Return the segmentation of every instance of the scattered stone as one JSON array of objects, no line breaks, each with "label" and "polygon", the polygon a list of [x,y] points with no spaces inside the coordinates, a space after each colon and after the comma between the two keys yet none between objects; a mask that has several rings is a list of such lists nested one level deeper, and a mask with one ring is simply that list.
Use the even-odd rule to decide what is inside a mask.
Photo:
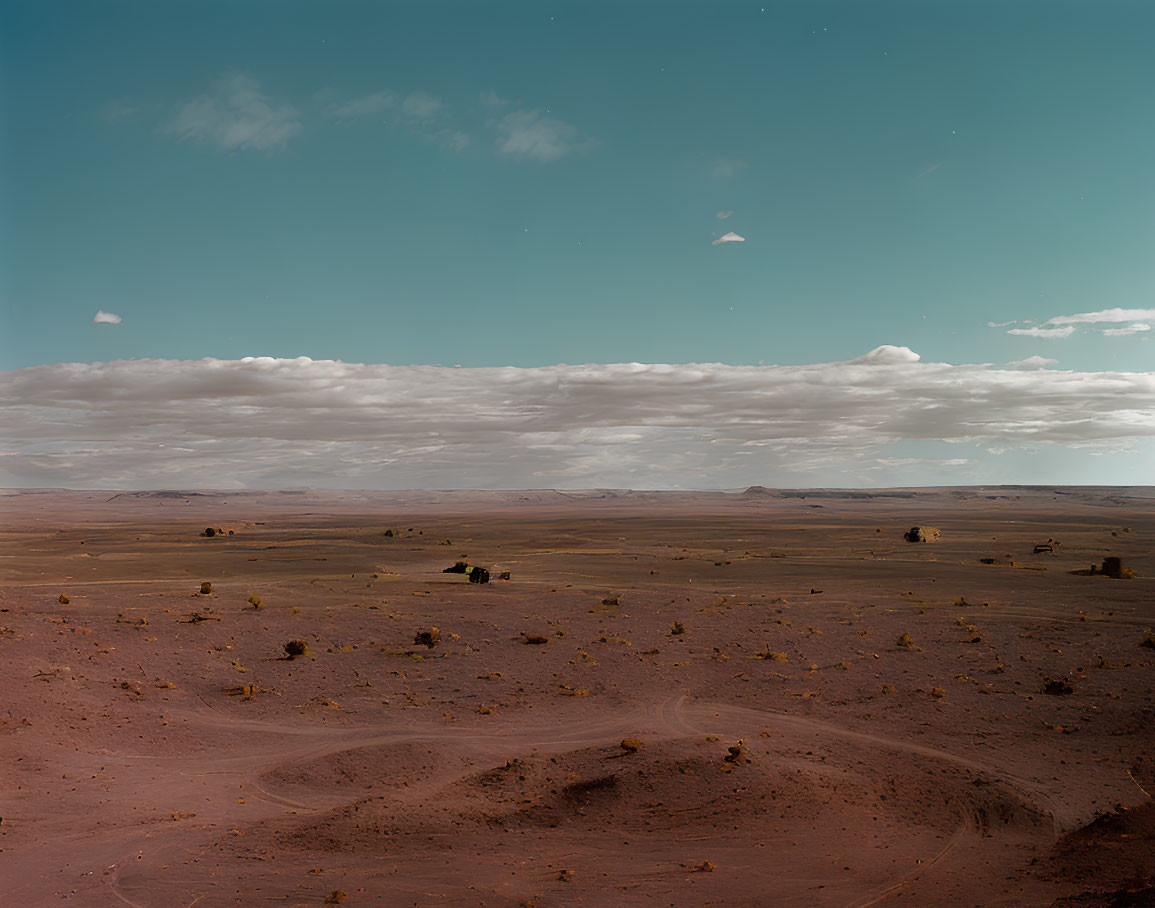
[{"label": "scattered stone", "polygon": [[937,528],[926,526],[913,526],[904,535],[906,541],[914,543],[924,543],[936,541],[941,537],[941,531]]}]

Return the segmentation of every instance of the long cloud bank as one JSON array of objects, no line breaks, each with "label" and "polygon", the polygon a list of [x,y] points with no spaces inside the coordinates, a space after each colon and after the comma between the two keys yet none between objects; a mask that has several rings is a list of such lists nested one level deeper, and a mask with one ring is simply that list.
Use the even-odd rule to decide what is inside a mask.
[{"label": "long cloud bank", "polygon": [[[1118,449],[1132,439],[1155,436],[1155,373],[1075,372],[1041,368],[924,362],[908,348],[885,346],[851,361],[818,364],[767,366],[625,364],[506,368],[370,365],[303,359],[148,360],[46,365],[0,373],[0,406],[6,431],[0,474],[7,485],[106,488],[210,487],[483,488],[565,487],[712,488],[749,484],[861,485],[905,443],[997,443],[999,448],[1046,445]],[[968,462],[955,456],[940,462],[948,467]]]}]

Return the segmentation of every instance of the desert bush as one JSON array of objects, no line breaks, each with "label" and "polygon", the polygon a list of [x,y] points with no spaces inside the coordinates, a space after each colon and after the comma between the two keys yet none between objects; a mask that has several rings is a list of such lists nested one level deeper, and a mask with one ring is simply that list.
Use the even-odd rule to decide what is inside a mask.
[{"label": "desert bush", "polygon": [[468,579],[470,583],[484,584],[490,582],[490,574],[487,569],[475,566],[470,568],[467,572]]},{"label": "desert bush", "polygon": [[58,598],[58,602],[61,604],[66,605],[70,603],[70,597],[63,593],[61,593]]},{"label": "desert bush", "polygon": [[206,527],[201,535],[211,538],[218,534],[216,530],[210,527]]},{"label": "desert bush", "polygon": [[685,633],[685,628],[683,624],[679,621],[675,621],[672,626],[670,631],[670,635],[681,635]]},{"label": "desert bush", "polygon": [[716,869],[716,865],[707,860],[688,869],[688,872],[694,873],[705,872],[712,872]]},{"label": "desert bush", "polygon": [[785,653],[771,651],[768,647],[763,651],[755,654],[755,658],[764,659],[764,660],[786,662],[788,659]]},{"label": "desert bush", "polygon": [[284,645],[285,658],[291,660],[300,657],[310,655],[310,652],[307,641],[298,639],[287,641]]},{"label": "desert bush", "polygon": [[250,595],[246,600],[248,604],[252,606],[255,610],[259,610],[263,608],[263,602],[257,595]]},{"label": "desert bush", "polygon": [[1155,630],[1150,630],[1140,642],[1140,646],[1146,648],[1155,649]]},{"label": "desert bush", "polygon": [[904,632],[896,639],[896,645],[903,648],[910,648],[914,645],[909,634]]},{"label": "desert bush", "polygon": [[1046,694],[1058,696],[1068,695],[1073,693],[1073,689],[1066,678],[1055,678],[1044,681],[1043,692]]},{"label": "desert bush", "polygon": [[469,572],[470,567],[465,561],[456,561],[452,566],[443,570],[442,573],[461,574],[465,574]]},{"label": "desert bush", "polygon": [[643,745],[639,739],[633,738],[625,738],[620,743],[621,749],[627,753],[635,753],[641,749]]},{"label": "desert bush", "polygon": [[739,739],[737,743],[728,747],[728,754],[723,758],[725,762],[737,765],[745,764],[749,762],[748,758],[745,753],[743,740]]},{"label": "desert bush", "polygon": [[207,581],[201,583],[199,591],[200,595],[211,595],[213,591],[211,582]]},{"label": "desert bush", "polygon": [[346,894],[344,890],[334,889],[330,893],[326,898],[324,904],[338,904],[343,902],[346,898]]},{"label": "desert bush", "polygon": [[414,645],[422,645],[431,649],[437,646],[440,640],[440,632],[438,628],[433,627],[426,630],[422,630],[417,633],[414,638]]}]

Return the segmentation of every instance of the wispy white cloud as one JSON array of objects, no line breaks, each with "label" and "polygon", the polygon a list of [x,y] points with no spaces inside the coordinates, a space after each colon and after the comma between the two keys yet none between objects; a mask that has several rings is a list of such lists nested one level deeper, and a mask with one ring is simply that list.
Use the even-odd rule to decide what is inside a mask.
[{"label": "wispy white cloud", "polygon": [[1074,326],[1055,327],[1051,328],[1036,326],[1025,328],[1016,328],[1007,330],[1007,334],[1014,335],[1027,336],[1046,339],[1059,339],[1068,337],[1075,332]]},{"label": "wispy white cloud", "polygon": [[735,212],[732,210],[720,210],[715,215],[717,219],[725,220],[732,216]]},{"label": "wispy white cloud", "polygon": [[92,321],[96,324],[120,324],[123,318],[119,315],[98,310]]},{"label": "wispy white cloud", "polygon": [[402,111],[405,117],[414,122],[424,124],[430,124],[449,111],[447,105],[440,98],[423,91],[414,91],[407,95],[402,103]]},{"label": "wispy white cloud", "polygon": [[1018,324],[1018,320],[1012,320],[1005,322],[1001,323],[997,323],[990,321],[987,322],[987,327],[995,328],[1004,327],[1014,324]]},{"label": "wispy white cloud", "polygon": [[308,485],[349,488],[726,487],[775,478],[785,484],[830,485],[854,476],[873,479],[876,459],[910,456],[902,447],[919,440],[990,445],[992,450],[1010,451],[1050,444],[1111,452],[1134,450],[1134,438],[1155,438],[1155,373],[1095,373],[923,362],[908,348],[891,346],[847,362],[778,366],[616,364],[521,369],[367,365],[302,359],[150,360],[46,365],[0,373],[0,412],[9,452],[1,468],[7,484],[40,486],[151,487]]},{"label": "wispy white cloud", "polygon": [[172,118],[161,126],[161,133],[184,141],[209,142],[224,150],[252,150],[267,151],[282,148],[301,130],[300,112],[292,104],[272,102],[264,93],[259,83],[249,75],[237,73],[220,78],[209,92],[181,104]]},{"label": "wispy white cloud", "polygon": [[1151,331],[1152,327],[1149,323],[1136,323],[1134,324],[1120,328],[1110,328],[1102,330],[1102,334],[1106,336],[1125,336]]},{"label": "wispy white cloud", "polygon": [[325,110],[325,115],[342,123],[351,122],[364,117],[378,115],[394,107],[396,103],[396,97],[392,91],[381,91],[375,93],[363,95],[355,98],[330,104]]},{"label": "wispy white cloud", "polygon": [[108,102],[101,111],[101,115],[106,122],[113,125],[117,125],[131,121],[141,114],[142,110],[141,106],[127,99],[119,99]]},{"label": "wispy white cloud", "polygon": [[540,110],[518,109],[504,115],[496,123],[497,138],[496,145],[499,153],[515,159],[527,159],[542,163],[548,163],[594,147],[594,140],[582,137],[580,131],[574,125],[547,115]]},{"label": "wispy white cloud", "polygon": [[745,238],[733,232],[729,232],[711,242],[715,246],[722,244],[737,242],[745,242]]},{"label": "wispy white cloud", "polygon": [[726,179],[734,177],[743,171],[748,168],[748,163],[740,159],[718,159],[712,163],[710,169],[711,175],[717,178]]},{"label": "wispy white cloud", "polygon": [[1114,323],[1134,321],[1155,320],[1155,309],[1133,309],[1114,308],[1109,309],[1066,316],[1057,316],[1048,320],[1046,324],[1061,325],[1108,323]]}]

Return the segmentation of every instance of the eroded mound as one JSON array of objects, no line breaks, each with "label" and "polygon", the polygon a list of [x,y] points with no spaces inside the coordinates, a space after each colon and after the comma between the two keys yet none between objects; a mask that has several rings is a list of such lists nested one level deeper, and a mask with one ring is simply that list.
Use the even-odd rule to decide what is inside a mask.
[{"label": "eroded mound", "polygon": [[1088,886],[1090,890],[1076,899],[1084,904],[1155,905],[1155,802],[1149,802],[1130,809],[1120,808],[1100,816],[1088,824],[1065,835],[1055,844],[1042,874],[1047,877]]},{"label": "eroded mound", "polygon": [[347,791],[405,788],[423,782],[447,765],[460,765],[460,757],[450,756],[444,748],[418,743],[397,743],[349,748],[315,757],[282,764],[262,775],[260,781],[263,786],[276,793],[295,795],[304,792],[330,792],[336,789]]}]

